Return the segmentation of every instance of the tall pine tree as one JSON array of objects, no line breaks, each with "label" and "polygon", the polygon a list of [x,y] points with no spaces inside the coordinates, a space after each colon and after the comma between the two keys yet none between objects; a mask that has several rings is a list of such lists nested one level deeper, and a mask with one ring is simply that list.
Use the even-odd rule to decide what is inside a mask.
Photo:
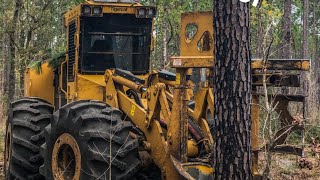
[{"label": "tall pine tree", "polygon": [[214,100],[216,126],[214,136],[215,141],[214,152],[214,158],[215,179],[244,179],[248,180],[252,179],[251,162],[251,71],[250,34],[250,4],[232,0],[214,0],[214,15],[215,45],[214,90],[215,102]]}]

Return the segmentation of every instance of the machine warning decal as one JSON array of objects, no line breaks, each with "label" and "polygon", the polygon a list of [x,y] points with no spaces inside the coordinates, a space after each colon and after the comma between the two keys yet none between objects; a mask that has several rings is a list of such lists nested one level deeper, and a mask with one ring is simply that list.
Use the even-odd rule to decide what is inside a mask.
[{"label": "machine warning decal", "polygon": [[134,105],[132,105],[130,113],[131,116],[134,116],[135,114],[136,106]]},{"label": "machine warning decal", "polygon": [[182,64],[182,60],[180,59],[174,59],[173,62],[173,66],[181,66]]}]

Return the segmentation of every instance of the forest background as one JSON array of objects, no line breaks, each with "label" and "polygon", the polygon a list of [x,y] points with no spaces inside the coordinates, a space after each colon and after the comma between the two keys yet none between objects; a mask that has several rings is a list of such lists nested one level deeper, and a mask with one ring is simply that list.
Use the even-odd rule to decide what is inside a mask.
[{"label": "forest background", "polygon": [[[23,75],[26,67],[35,62],[52,58],[66,51],[65,32],[62,15],[71,7],[84,0],[72,0],[68,1],[60,0],[1,0],[0,7],[0,80],[1,114],[5,115],[7,103],[23,96],[24,85],[23,80]],[[310,59],[312,63],[312,67],[309,78],[310,83],[308,88],[313,111],[310,117],[314,123],[318,117],[319,86],[320,50],[320,2],[317,0],[264,0],[259,3],[257,7],[252,6],[251,15],[251,38],[252,56],[255,58],[262,58],[272,38],[270,58],[298,59],[305,58]],[[213,1],[205,0],[142,0],[143,4],[157,6],[157,14],[154,33],[155,39],[155,49],[152,55],[153,65],[154,69],[159,69],[168,68],[169,57],[179,55],[180,33],[180,16],[182,12],[205,11],[213,11]]]},{"label": "forest background", "polygon": [[[63,24],[63,13],[73,6],[84,0],[0,0],[0,113],[1,122],[5,122],[8,104],[13,101],[23,96],[24,88],[24,83],[23,79],[24,72],[27,67],[40,61],[53,58],[66,51],[65,30]],[[268,58],[275,59],[301,59],[303,58],[311,60],[311,71],[304,75],[303,84],[306,87],[307,91],[301,89],[289,89],[297,94],[304,93],[308,96],[308,111],[307,122],[314,127],[319,127],[320,123],[320,115],[319,110],[320,94],[319,90],[320,78],[320,0],[260,0],[257,7],[252,6],[251,13],[251,52],[253,58],[264,58],[268,48],[271,50]],[[143,4],[157,6],[157,15],[155,23],[155,28],[153,33],[155,37],[155,48],[152,55],[153,65],[153,69],[169,69],[169,57],[179,55],[180,33],[180,15],[185,12],[204,11],[211,11],[214,9],[212,0],[142,0]],[[280,91],[288,91],[288,89],[280,89]],[[316,137],[317,133],[312,135]],[[320,129],[318,133],[320,137]]]}]

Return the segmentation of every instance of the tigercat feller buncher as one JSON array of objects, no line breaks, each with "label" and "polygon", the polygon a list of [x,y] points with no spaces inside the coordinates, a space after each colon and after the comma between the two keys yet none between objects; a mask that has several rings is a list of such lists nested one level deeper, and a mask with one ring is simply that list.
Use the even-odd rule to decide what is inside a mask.
[{"label": "tigercat feller buncher", "polygon": [[[177,70],[175,74],[165,71],[153,72],[150,56],[153,49],[153,21],[156,11],[154,7],[143,6],[128,0],[89,0],[65,12],[64,19],[67,35],[67,53],[57,67],[53,68],[45,60],[42,64],[40,73],[33,69],[27,69],[25,76],[25,98],[11,103],[7,125],[5,157],[5,175],[7,179],[176,179],[211,179],[214,172],[211,163],[213,140],[210,129],[213,124],[213,97],[211,80],[214,61],[213,54],[213,37],[212,22],[212,13],[191,13],[182,15],[181,57],[171,58],[171,67]],[[192,90],[194,83],[191,82],[192,69],[201,69],[202,75],[198,92],[194,95]],[[297,69],[307,69],[308,61],[292,61],[291,66]],[[261,59],[253,62],[253,68],[259,69],[263,67]],[[252,134],[258,134],[258,121],[255,117]],[[197,30],[190,33],[185,27],[196,23]],[[257,152],[258,136],[253,136],[253,146]],[[257,176],[257,161],[253,162],[254,172]],[[256,86],[262,83],[257,75]]]}]

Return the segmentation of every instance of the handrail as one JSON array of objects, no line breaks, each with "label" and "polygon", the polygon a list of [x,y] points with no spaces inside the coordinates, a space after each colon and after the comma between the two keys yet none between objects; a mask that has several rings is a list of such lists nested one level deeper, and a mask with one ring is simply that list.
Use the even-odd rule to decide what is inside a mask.
[{"label": "handrail", "polygon": [[61,87],[60,85],[60,90],[64,93],[65,93],[66,96],[67,94],[67,90],[64,90],[63,87],[62,79],[63,77],[63,73],[64,69],[63,71],[63,65],[66,64],[67,60],[67,59],[63,62],[62,62],[60,66],[61,70],[61,76],[60,83]]}]

